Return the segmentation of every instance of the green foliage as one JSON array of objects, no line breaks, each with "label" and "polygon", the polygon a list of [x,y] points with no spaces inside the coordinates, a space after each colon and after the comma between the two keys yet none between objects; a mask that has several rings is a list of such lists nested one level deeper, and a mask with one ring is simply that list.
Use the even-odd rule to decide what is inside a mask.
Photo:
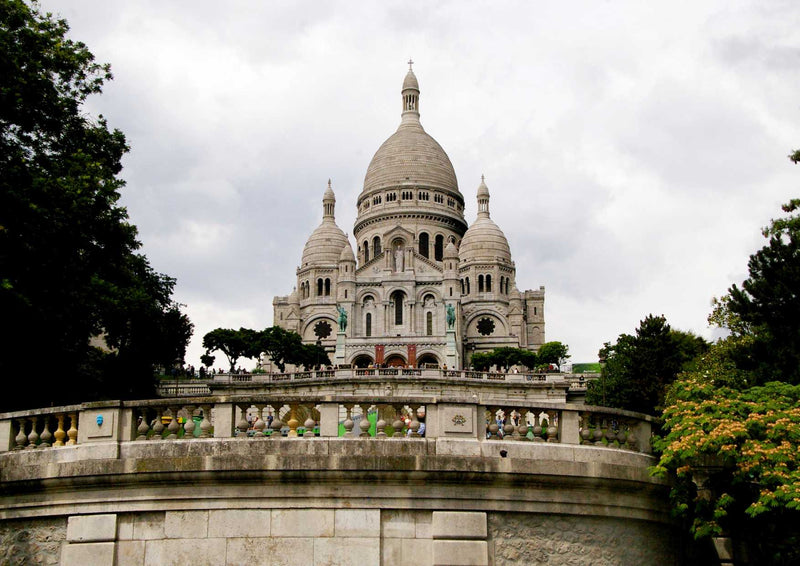
[{"label": "green foliage", "polygon": [[748,263],[749,277],[739,286],[733,285],[720,303],[719,324],[740,335],[752,336],[752,341],[741,345],[738,361],[741,368],[753,371],[753,376],[759,384],[771,380],[779,380],[797,384],[800,380],[800,295],[800,215],[800,199],[794,199],[782,207],[787,216],[773,220],[762,232],[769,243],[751,256]]},{"label": "green foliage", "polygon": [[[97,64],[85,44],[67,39],[68,23],[41,14],[21,1],[0,1],[0,308],[5,326],[12,330],[0,344],[0,370],[5,375],[19,374],[44,353],[57,365],[59,371],[40,378],[37,396],[16,394],[12,384],[0,403],[2,409],[20,408],[26,399],[38,405],[153,394],[152,370],[156,364],[170,365],[181,361],[193,326],[171,298],[175,280],[154,272],[144,257],[135,253],[140,245],[124,208],[119,205],[121,158],[128,149],[123,133],[110,129],[103,118],[91,119],[81,108],[87,97],[101,92],[104,82],[111,78],[109,66]],[[112,352],[88,345],[91,336],[102,336]]]},{"label": "green foliage", "polygon": [[261,339],[260,350],[268,355],[271,360],[274,362],[281,372],[285,372],[285,364],[289,363],[302,364],[303,355],[304,351],[301,337],[296,333],[289,331],[277,326],[273,326],[264,330],[261,335]]},{"label": "green foliage", "polygon": [[[239,330],[231,329],[218,328],[209,332],[204,336],[202,344],[206,351],[207,357],[211,351],[220,351],[227,357],[230,367],[230,371],[236,370],[236,363],[241,356],[252,357],[247,355],[253,350],[252,339],[252,330],[241,328]],[[213,356],[211,360],[213,364]]]},{"label": "green foliage", "polygon": [[537,352],[537,359],[539,364],[552,364],[560,368],[561,363],[570,357],[568,353],[568,346],[556,341],[543,343]]},{"label": "green foliage", "polygon": [[615,344],[605,343],[599,354],[601,361],[605,360],[600,379],[587,384],[587,403],[625,409],[652,414],[663,404],[666,387],[674,381],[677,375],[690,362],[709,347],[706,341],[693,334],[671,329],[663,316],[648,315],[640,324],[635,335],[621,334]]}]

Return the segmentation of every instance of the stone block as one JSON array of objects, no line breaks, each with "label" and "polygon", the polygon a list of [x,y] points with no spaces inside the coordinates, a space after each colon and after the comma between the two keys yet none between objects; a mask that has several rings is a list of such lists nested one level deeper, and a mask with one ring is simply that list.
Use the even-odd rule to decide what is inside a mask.
[{"label": "stone block", "polygon": [[439,438],[436,442],[436,454],[443,456],[451,455],[454,456],[481,456],[481,446],[482,442],[472,439]]},{"label": "stone block", "polygon": [[420,511],[415,514],[416,519],[415,524],[416,529],[415,538],[420,539],[428,539],[432,538],[432,532],[431,528],[432,524],[432,512],[428,511]]},{"label": "stone block", "polygon": [[433,566],[488,566],[488,546],[486,541],[454,540],[432,540],[433,550]]},{"label": "stone block", "polygon": [[86,409],[80,413],[79,417],[78,440],[78,444],[84,444],[92,442],[105,442],[118,439],[118,408],[102,408],[100,409]]},{"label": "stone block", "polygon": [[369,564],[380,565],[380,538],[354,538],[314,538],[314,566],[363,566]]},{"label": "stone block", "polygon": [[93,543],[67,544],[63,547],[60,566],[114,566],[115,554],[115,542],[95,542]]},{"label": "stone block", "polygon": [[485,539],[487,536],[487,518],[485,512],[443,512],[433,511],[432,518],[431,532],[434,539]]},{"label": "stone block", "polygon": [[380,510],[376,509],[337,509],[335,512],[335,537],[379,537],[381,532]]},{"label": "stone block", "polygon": [[144,566],[218,566],[226,563],[226,539],[221,538],[209,539],[171,539],[147,541],[146,545]]},{"label": "stone block", "polygon": [[412,511],[395,510],[381,511],[381,524],[382,536],[384,539],[391,538],[414,538],[416,531],[415,517]]},{"label": "stone block", "polygon": [[226,565],[231,566],[247,566],[253,564],[270,564],[270,566],[308,566],[314,563],[314,538],[248,538],[231,538],[227,540]]},{"label": "stone block", "polygon": [[273,509],[271,519],[271,536],[276,537],[333,537],[335,520],[333,509]]},{"label": "stone block", "polygon": [[239,510],[209,510],[208,525],[208,536],[212,538],[217,537],[270,537],[270,526],[271,512],[267,510],[243,509]]},{"label": "stone block", "polygon": [[400,539],[402,547],[402,564],[407,564],[417,566],[433,566],[433,554],[432,550],[433,542],[431,539]]},{"label": "stone block", "polygon": [[67,542],[94,542],[115,541],[117,533],[117,518],[116,514],[105,514],[101,515],[84,515],[72,516],[68,518],[67,531]]},{"label": "stone block", "polygon": [[565,411],[567,410],[561,412],[561,416],[559,430],[560,442],[563,444],[580,444],[580,413],[576,411]]},{"label": "stone block", "polygon": [[12,450],[12,448],[16,445],[13,433],[12,420],[2,420],[0,423],[0,453]]},{"label": "stone block", "polygon": [[444,404],[439,407],[439,418],[440,432],[441,436],[447,436],[476,437],[478,429],[477,422],[477,413],[475,405],[450,405]]},{"label": "stone block", "polygon": [[391,565],[399,565],[404,564],[402,557],[402,542],[407,539],[394,538],[384,538],[382,541],[381,557],[382,556],[381,564],[386,566]]},{"label": "stone block", "polygon": [[117,541],[133,540],[134,524],[135,518],[134,514],[121,514],[117,516]]},{"label": "stone block", "polygon": [[133,537],[134,540],[153,540],[165,538],[164,522],[165,516],[165,512],[147,512],[147,513],[134,514]]},{"label": "stone block", "polygon": [[204,538],[208,536],[208,511],[167,511],[165,518],[164,531],[166,538],[176,539],[193,538]]},{"label": "stone block", "polygon": [[143,566],[145,562],[145,551],[146,541],[140,541],[126,540],[117,542],[115,566]]},{"label": "stone block", "polygon": [[235,408],[233,404],[229,403],[216,403],[212,410],[212,422],[214,426],[214,438],[229,438],[234,436],[234,429],[235,421],[234,414]]},{"label": "stone block", "polygon": [[319,408],[320,416],[320,437],[337,437],[339,428],[339,408],[338,403],[322,403]]}]

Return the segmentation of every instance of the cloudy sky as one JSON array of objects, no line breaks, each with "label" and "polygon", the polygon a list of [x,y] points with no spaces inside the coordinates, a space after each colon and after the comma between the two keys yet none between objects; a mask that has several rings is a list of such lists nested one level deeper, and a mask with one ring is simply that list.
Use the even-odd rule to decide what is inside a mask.
[{"label": "cloudy sky", "polygon": [[601,344],[633,330],[647,313],[664,314],[674,327],[711,337],[706,321],[711,299],[746,277],[748,256],[764,244],[759,229],[780,213],[779,205],[798,195],[800,169],[785,157],[800,144],[800,5],[799,1],[590,2],[270,2],[43,0],[41,6],[68,19],[73,38],[85,41],[100,62],[110,62],[116,79],[86,109],[103,115],[126,134],[132,149],[124,162],[124,200],[153,267],[177,278],[176,296],[197,326],[186,362],[199,365],[202,335],[216,327],[264,327],[272,324],[272,297],[291,293],[305,240],[321,219],[321,197],[329,177],[337,196],[336,221],[345,232],[352,232],[356,201],[370,157],[400,123],[400,89],[410,56],[421,86],[421,123],[447,152],[455,167],[470,223],[476,216],[475,192],[483,173],[490,189],[492,216],[510,240],[519,289],[546,287],[547,339],[568,343],[574,361],[595,361]]}]

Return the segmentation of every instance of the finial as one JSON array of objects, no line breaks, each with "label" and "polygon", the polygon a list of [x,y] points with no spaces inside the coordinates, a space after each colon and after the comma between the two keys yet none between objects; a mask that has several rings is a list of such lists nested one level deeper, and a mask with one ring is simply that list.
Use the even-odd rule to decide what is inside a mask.
[{"label": "finial", "polygon": [[[482,173],[481,178],[482,182],[485,182],[485,177]],[[329,183],[330,185],[330,180]]]},{"label": "finial", "polygon": [[413,63],[414,63],[412,59],[410,58],[408,62],[409,66],[409,71],[410,71],[414,70],[412,68]]},{"label": "finial", "polygon": [[328,188],[331,188],[331,180],[329,177],[328,182]]}]

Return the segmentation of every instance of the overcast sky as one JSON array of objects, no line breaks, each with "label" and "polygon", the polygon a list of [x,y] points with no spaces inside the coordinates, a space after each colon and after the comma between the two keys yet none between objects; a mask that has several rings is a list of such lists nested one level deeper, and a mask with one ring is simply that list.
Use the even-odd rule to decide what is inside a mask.
[{"label": "overcast sky", "polygon": [[196,326],[186,362],[199,366],[202,336],[215,327],[266,327],[272,324],[272,297],[291,293],[305,240],[321,220],[323,192],[329,177],[337,197],[336,223],[352,234],[356,200],[371,156],[400,123],[400,87],[412,56],[421,91],[420,108],[423,127],[444,147],[454,166],[470,223],[476,216],[475,193],[483,173],[491,192],[491,216],[509,238],[520,290],[546,287],[546,339],[568,343],[574,361],[595,361],[601,345],[635,329],[647,313],[664,314],[673,327],[712,337],[706,321],[711,299],[747,277],[747,257],[765,243],[759,231],[799,189],[800,169],[785,157],[800,144],[800,1],[658,2],[273,2],[46,0],[40,4],[70,21],[72,37],[86,43],[100,62],[111,62],[115,80],[87,104],[88,113],[101,113],[126,135],[132,149],[125,159],[123,199],[153,267],[178,279],[175,293]]}]

